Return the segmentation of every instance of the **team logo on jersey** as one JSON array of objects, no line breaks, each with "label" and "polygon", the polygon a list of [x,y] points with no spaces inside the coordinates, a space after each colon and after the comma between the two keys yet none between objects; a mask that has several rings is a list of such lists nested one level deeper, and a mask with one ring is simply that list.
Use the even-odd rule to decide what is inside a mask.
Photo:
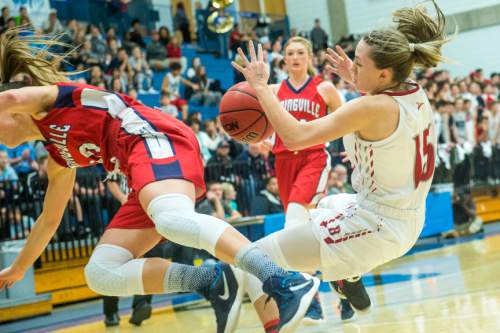
[{"label": "team logo on jersey", "polygon": [[100,147],[92,143],[87,143],[80,145],[79,149],[78,147],[80,153],[87,158],[95,158],[99,157],[99,158],[96,163],[102,163],[102,159],[99,155],[100,151]]},{"label": "team logo on jersey", "polygon": [[48,134],[49,136],[49,140],[56,148],[59,154],[66,162],[67,166],[71,168],[75,168],[79,166],[74,159],[71,154],[67,146],[67,139],[68,133],[72,127],[69,125],[64,125],[60,126],[58,125],[52,124],[48,126],[50,130]]},{"label": "team logo on jersey", "polygon": [[289,112],[302,112],[310,114],[316,118],[320,118],[320,104],[312,101],[308,99],[300,98],[295,98],[293,99],[286,99],[281,101],[282,106]]}]

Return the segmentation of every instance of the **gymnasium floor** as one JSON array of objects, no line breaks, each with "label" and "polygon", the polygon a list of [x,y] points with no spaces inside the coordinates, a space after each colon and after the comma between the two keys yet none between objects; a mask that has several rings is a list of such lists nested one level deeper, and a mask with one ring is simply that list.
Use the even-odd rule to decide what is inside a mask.
[{"label": "gymnasium floor", "polygon": [[[373,304],[371,312],[356,319],[347,324],[341,324],[337,307],[338,299],[330,292],[322,292],[322,296],[328,316],[327,322],[319,326],[301,327],[298,332],[431,332],[500,332],[500,233],[496,232],[480,237],[458,242],[454,241],[444,246],[440,244],[434,249],[424,250],[422,244],[419,251],[392,262],[365,278]],[[122,315],[121,326],[117,328],[105,328],[100,317],[94,317],[93,321],[75,326],[68,322],[64,324],[65,328],[36,330],[38,332],[80,333],[101,332],[197,332],[215,332],[215,322],[211,309],[205,306],[199,306],[195,309],[173,312],[164,307],[156,308],[153,317],[138,328],[128,324],[128,315]],[[256,316],[249,304],[245,303],[243,307],[238,330],[239,333],[263,332]],[[100,302],[95,301],[93,306],[101,308]]]}]

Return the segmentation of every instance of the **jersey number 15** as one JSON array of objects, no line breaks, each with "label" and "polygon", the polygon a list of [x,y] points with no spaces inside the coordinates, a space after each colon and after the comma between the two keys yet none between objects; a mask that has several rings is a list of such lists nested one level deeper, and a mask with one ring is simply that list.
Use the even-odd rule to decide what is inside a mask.
[{"label": "jersey number 15", "polygon": [[[432,143],[428,142],[429,131],[429,127],[424,130],[422,134],[415,137],[416,153],[414,173],[414,179],[415,189],[419,186],[420,182],[427,181],[432,177],[434,172],[435,166],[435,151],[434,147]],[[425,165],[422,164],[423,154],[426,159]],[[421,151],[420,146],[422,141],[423,147],[422,152]]]}]

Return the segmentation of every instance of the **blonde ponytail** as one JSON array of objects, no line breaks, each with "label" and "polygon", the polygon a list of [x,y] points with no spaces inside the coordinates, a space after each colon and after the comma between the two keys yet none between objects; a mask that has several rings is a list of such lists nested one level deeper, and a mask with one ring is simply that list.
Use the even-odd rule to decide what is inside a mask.
[{"label": "blonde ponytail", "polygon": [[445,16],[434,0],[431,0],[436,11],[436,18],[431,17],[424,6],[420,4],[413,8],[403,8],[398,10],[393,13],[393,21],[396,26],[380,30],[376,30],[371,32],[363,38],[364,42],[371,46],[371,57],[374,61],[377,68],[381,69],[392,68],[395,82],[403,82],[409,77],[414,67],[428,68],[437,66],[441,62],[446,61],[446,58],[442,56],[441,51],[442,46],[450,40],[444,33],[446,23]]},{"label": "blonde ponytail", "polygon": [[[21,74],[29,76],[32,85],[38,86],[49,85],[59,82],[70,81],[66,76],[78,73],[76,72],[63,72],[58,69],[60,63],[65,61],[66,56],[76,49],[60,41],[61,35],[53,37],[43,36],[33,36],[33,31],[25,30],[21,27],[8,30],[0,36],[0,84],[7,84],[13,80],[16,75]],[[67,54],[61,55],[51,52],[50,49],[56,46],[71,50]],[[15,85],[9,84],[13,88]],[[27,34],[22,36],[19,34]]]}]

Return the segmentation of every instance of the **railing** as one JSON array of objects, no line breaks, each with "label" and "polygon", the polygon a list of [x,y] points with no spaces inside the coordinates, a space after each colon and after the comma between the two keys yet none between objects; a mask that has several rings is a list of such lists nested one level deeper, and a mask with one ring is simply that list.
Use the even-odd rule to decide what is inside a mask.
[{"label": "railing", "polygon": [[[65,211],[59,228],[38,263],[51,262],[67,259],[88,257],[112,217],[120,205],[111,195],[102,182],[102,173],[88,171],[78,175],[73,195]],[[47,179],[34,174],[18,181],[0,181],[0,241],[26,238],[42,210],[44,197],[47,186]],[[434,183],[453,183],[456,189],[460,189],[483,186],[491,187],[494,194],[496,186],[500,184],[500,146],[485,149],[479,145],[469,154],[463,155],[459,147],[440,147],[441,155],[435,172]],[[274,174],[273,166],[265,162],[251,163],[247,161],[235,161],[208,165],[205,169],[206,182],[215,181],[231,183],[235,187],[239,209],[244,216],[248,216],[252,199],[264,186],[266,178]],[[450,153],[447,155],[442,154],[443,149]],[[449,159],[443,157],[448,155]]]}]

